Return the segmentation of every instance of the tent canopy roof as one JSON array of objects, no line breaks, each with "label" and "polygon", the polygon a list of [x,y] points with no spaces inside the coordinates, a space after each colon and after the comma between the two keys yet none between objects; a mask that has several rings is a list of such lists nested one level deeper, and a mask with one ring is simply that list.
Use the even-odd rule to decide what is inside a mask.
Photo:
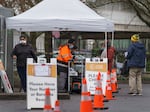
[{"label": "tent canopy roof", "polygon": [[105,18],[100,16],[95,12],[80,1],[78,0],[44,0],[38,4],[25,12],[16,16],[7,18],[6,20],[6,24],[8,29],[14,29],[24,31],[81,31],[100,32],[112,32],[114,29],[114,24],[110,21]]}]

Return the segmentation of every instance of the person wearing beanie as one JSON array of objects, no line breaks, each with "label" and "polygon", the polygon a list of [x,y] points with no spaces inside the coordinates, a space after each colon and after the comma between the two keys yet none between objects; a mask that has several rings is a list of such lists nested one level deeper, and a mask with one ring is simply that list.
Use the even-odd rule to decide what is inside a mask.
[{"label": "person wearing beanie", "polygon": [[134,95],[132,96],[139,95],[141,96],[142,94],[142,81],[141,77],[143,70],[143,69],[145,66],[146,50],[144,44],[139,41],[140,38],[138,34],[133,34],[135,35],[131,36],[131,42],[132,42],[130,46],[128,48],[126,56],[127,60],[127,65],[129,68],[129,90],[131,91],[128,93]]},{"label": "person wearing beanie", "polygon": [[135,42],[139,41],[139,34],[133,34],[135,35],[131,36],[131,41],[133,42]]},{"label": "person wearing beanie", "polygon": [[57,66],[58,82],[58,92],[68,92],[68,62],[73,59],[72,51],[74,48],[75,44],[75,40],[73,39],[69,39],[65,45],[59,47],[59,52],[57,58]]}]

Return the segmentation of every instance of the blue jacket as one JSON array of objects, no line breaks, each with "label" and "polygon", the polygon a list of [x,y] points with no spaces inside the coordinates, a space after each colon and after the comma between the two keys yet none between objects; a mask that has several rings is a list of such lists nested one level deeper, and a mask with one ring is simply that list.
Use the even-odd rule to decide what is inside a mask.
[{"label": "blue jacket", "polygon": [[135,42],[133,43],[129,46],[128,51],[127,49],[128,54],[126,58],[128,59],[127,63],[128,67],[132,67],[143,68],[145,67],[145,62],[146,54],[146,50],[144,46],[145,45],[139,42]]}]

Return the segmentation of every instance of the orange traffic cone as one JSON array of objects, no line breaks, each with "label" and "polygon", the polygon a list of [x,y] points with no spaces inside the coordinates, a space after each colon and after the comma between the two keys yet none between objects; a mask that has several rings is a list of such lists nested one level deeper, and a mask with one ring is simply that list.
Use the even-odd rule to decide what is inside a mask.
[{"label": "orange traffic cone", "polygon": [[91,100],[90,102],[89,92],[87,90],[87,83],[85,78],[83,78],[82,83],[82,90],[81,97],[80,108],[80,112],[93,112],[93,111],[91,107]]},{"label": "orange traffic cone", "polygon": [[116,68],[114,74],[115,72],[115,82],[117,90],[119,92],[118,90],[121,88],[118,87],[117,74],[117,73]]},{"label": "orange traffic cone", "polygon": [[117,93],[118,92],[117,87],[117,82],[116,69],[112,69],[111,76],[111,85],[112,91],[113,93]]},{"label": "orange traffic cone", "polygon": [[91,94],[89,91],[88,94],[89,98],[88,96],[89,105],[89,109],[90,111],[88,112],[93,112],[93,105],[92,101]]},{"label": "orange traffic cone", "polygon": [[110,77],[110,71],[108,71],[107,74],[107,79],[106,90],[105,95],[107,100],[114,100],[113,96],[112,95],[112,91]]},{"label": "orange traffic cone", "polygon": [[61,112],[60,109],[60,102],[57,100],[55,103],[55,105],[54,112]]},{"label": "orange traffic cone", "polygon": [[46,88],[45,93],[45,99],[44,112],[53,112],[52,109],[51,104],[50,93],[50,89],[48,88]]},{"label": "orange traffic cone", "polygon": [[94,104],[93,102],[94,109],[108,109],[108,107],[104,107],[104,101],[103,103],[104,98],[102,90],[101,79],[101,74],[99,73],[97,77],[97,84],[94,97]]}]

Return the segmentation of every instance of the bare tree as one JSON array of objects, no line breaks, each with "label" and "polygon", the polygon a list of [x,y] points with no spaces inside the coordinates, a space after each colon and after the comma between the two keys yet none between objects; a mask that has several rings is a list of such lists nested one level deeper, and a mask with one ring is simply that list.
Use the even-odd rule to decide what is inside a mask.
[{"label": "bare tree", "polygon": [[132,6],[141,20],[144,22],[150,27],[150,0],[87,0],[87,5],[92,8],[96,8],[101,6],[113,3],[121,2],[125,2],[129,4],[131,5],[129,6]]},{"label": "bare tree", "polygon": [[142,21],[145,22],[150,28],[150,0],[128,0],[129,2],[134,8],[137,13],[137,14]]},{"label": "bare tree", "polygon": [[0,4],[5,7],[14,9],[14,13],[17,14],[21,13],[29,9],[34,6],[42,0],[0,0]]}]

